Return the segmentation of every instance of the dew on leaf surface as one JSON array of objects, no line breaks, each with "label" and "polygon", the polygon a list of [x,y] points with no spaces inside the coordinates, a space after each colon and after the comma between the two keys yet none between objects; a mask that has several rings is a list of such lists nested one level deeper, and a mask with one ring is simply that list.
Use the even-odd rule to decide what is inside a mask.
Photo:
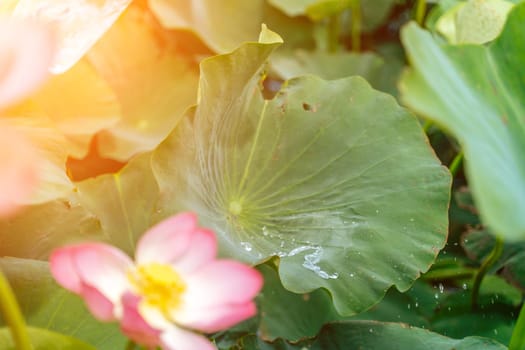
[{"label": "dew on leaf surface", "polygon": [[313,252],[309,254],[304,254],[304,261],[302,266],[309,270],[314,272],[315,274],[324,279],[336,279],[339,277],[339,273],[335,272],[333,273],[329,273],[325,271],[318,265],[320,262],[324,251],[322,247],[318,246],[301,246],[294,249],[286,255],[290,257],[306,251],[313,250]]},{"label": "dew on leaf surface", "polygon": [[243,248],[248,252],[252,251],[253,247],[252,246],[249,242],[242,242],[240,243]]}]

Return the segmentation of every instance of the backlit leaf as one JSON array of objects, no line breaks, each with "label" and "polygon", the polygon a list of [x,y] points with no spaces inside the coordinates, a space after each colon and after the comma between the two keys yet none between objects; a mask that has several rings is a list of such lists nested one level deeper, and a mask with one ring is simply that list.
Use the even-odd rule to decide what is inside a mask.
[{"label": "backlit leaf", "polygon": [[403,100],[413,109],[437,122],[457,137],[463,148],[466,160],[466,170],[471,188],[483,221],[490,226],[492,231],[510,240],[525,239],[525,156],[525,110],[522,102],[525,98],[525,67],[522,63],[525,56],[525,35],[521,24],[525,21],[525,3],[515,6],[500,37],[489,46],[469,45],[459,46],[439,45],[430,34],[410,23],[404,30],[402,38],[413,67],[402,79]]},{"label": "backlit leaf", "polygon": [[99,135],[98,142],[100,154],[104,157],[125,161],[136,154],[154,149],[169,133],[180,119],[186,108],[196,102],[198,78],[198,65],[191,61],[191,57],[185,57],[179,48],[181,39],[177,33],[168,32],[159,27],[151,13],[137,5],[131,5],[122,16],[88,54],[88,59],[113,89],[121,105],[122,117],[116,124],[109,127]]},{"label": "backlit leaf", "polygon": [[59,37],[59,51],[51,70],[56,73],[64,72],[77,62],[108,29],[132,0],[18,0],[16,6],[11,6],[13,16],[21,18],[34,18],[54,24],[58,31]]},{"label": "backlit leaf", "polygon": [[204,60],[201,66],[200,103],[156,151],[153,158],[153,169],[163,196],[158,205],[160,217],[182,210],[195,210],[204,225],[213,228],[219,235],[222,254],[253,263],[261,262],[273,256],[280,256],[279,273],[285,288],[297,293],[305,293],[321,287],[328,289],[333,296],[336,309],[344,315],[358,313],[378,302],[391,285],[405,291],[422,271],[427,271],[446,238],[450,177],[431,152],[417,120],[387,95],[374,90],[359,77],[330,81],[310,76],[287,81],[273,100],[263,100],[259,86],[264,62],[277,44],[247,43],[233,53]]}]

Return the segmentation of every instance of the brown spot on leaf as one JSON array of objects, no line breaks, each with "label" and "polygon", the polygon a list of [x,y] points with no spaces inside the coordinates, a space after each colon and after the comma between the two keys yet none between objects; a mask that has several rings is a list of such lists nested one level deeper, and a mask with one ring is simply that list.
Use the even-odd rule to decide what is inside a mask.
[{"label": "brown spot on leaf", "polygon": [[302,106],[305,111],[312,112],[317,112],[317,107],[316,105],[312,105],[305,102],[302,105]]}]

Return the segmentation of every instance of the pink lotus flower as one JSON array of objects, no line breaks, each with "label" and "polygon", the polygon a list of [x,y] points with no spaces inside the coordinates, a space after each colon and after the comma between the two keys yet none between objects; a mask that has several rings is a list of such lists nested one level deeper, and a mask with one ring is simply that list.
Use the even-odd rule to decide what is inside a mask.
[{"label": "pink lotus flower", "polygon": [[64,247],[53,252],[50,259],[50,268],[55,279],[65,288],[83,297],[90,311],[101,321],[119,320],[123,332],[137,343],[150,347],[160,346],[165,350],[207,350],[216,348],[207,338],[190,330],[208,333],[224,330],[256,314],[256,306],[252,300],[262,287],[263,280],[259,272],[249,266],[230,260],[216,260],[217,242],[212,231],[197,227],[196,217],[189,212],[168,218],[145,233],[138,243],[134,263],[126,254],[109,245],[98,243],[83,244]]},{"label": "pink lotus flower", "polygon": [[[53,32],[49,27],[37,22],[28,20],[18,20],[7,18],[0,18],[0,109],[15,104],[36,90],[45,80],[49,74],[48,69],[51,64],[55,50],[55,40]],[[31,193],[37,182],[38,164],[39,159],[36,151],[28,140],[10,124],[6,121],[0,121],[0,166],[2,170],[0,174],[0,216],[12,215]]]}]

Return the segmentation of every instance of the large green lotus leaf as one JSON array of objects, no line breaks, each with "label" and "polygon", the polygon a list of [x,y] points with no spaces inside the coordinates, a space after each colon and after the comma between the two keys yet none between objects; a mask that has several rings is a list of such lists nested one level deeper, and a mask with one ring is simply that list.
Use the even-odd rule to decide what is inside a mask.
[{"label": "large green lotus leaf", "polygon": [[525,4],[519,4],[512,10],[501,36],[489,46],[466,45],[462,46],[439,45],[431,35],[412,23],[403,29],[402,38],[413,67],[402,79],[401,86],[405,103],[418,112],[440,124],[456,136],[462,145],[465,154],[467,175],[482,218],[495,232],[510,240],[525,239],[525,162],[525,109],[522,102],[525,98],[525,82],[522,78],[525,74],[525,33],[522,25],[525,20]]},{"label": "large green lotus leaf", "polygon": [[[8,279],[15,293],[28,324],[34,327],[44,328],[51,331],[74,337],[92,345],[97,349],[106,350],[123,349],[126,342],[125,338],[121,333],[116,324],[102,323],[94,318],[85,307],[82,299],[57,285],[50,274],[47,262],[26,259],[12,258],[0,258],[0,267]],[[52,346],[43,349],[54,349],[58,347]]]},{"label": "large green lotus leaf", "polygon": [[[97,349],[72,337],[42,329],[32,327],[28,327],[28,335],[34,350],[47,350],[51,349],[56,350],[95,350]],[[13,342],[9,328],[0,328],[0,350],[16,350],[18,349]]]},{"label": "large green lotus leaf", "polygon": [[288,81],[273,100],[264,100],[260,91],[261,69],[276,44],[247,43],[233,53],[204,60],[201,65],[200,103],[156,151],[153,158],[153,168],[163,197],[159,202],[159,216],[167,216],[179,210],[192,210],[198,213],[203,224],[215,229],[220,239],[222,254],[255,264],[274,256],[280,256],[279,273],[285,288],[296,293],[305,293],[324,286],[333,296],[336,309],[346,315],[360,312],[378,302],[392,284],[405,291],[418,276],[429,268],[446,238],[450,176],[434,156],[416,119],[397,104],[392,97],[372,89],[362,78],[356,77],[332,81],[309,76]]},{"label": "large green lotus leaf", "polygon": [[224,0],[220,1],[212,0],[197,1],[193,0],[148,0],[149,6],[162,25],[171,29],[190,29],[196,32],[201,39],[214,51],[220,53],[230,52],[246,41],[253,41],[260,32],[261,24],[265,24],[282,35],[287,46],[311,46],[313,42],[313,24],[305,18],[289,18],[262,0]]},{"label": "large green lotus leaf", "polygon": [[83,181],[77,183],[79,201],[85,209],[99,220],[105,239],[132,255],[135,250],[135,242],[152,224],[151,219],[156,209],[155,205],[159,197],[158,185],[151,171],[150,154],[147,153],[133,160],[119,172],[112,174],[107,174]]},{"label": "large green lotus leaf", "polygon": [[122,108],[122,117],[118,122],[99,135],[98,141],[100,156],[124,161],[138,153],[154,149],[169,133],[180,119],[184,111],[196,101],[198,78],[198,66],[176,49],[179,40],[174,32],[169,33],[158,26],[151,14],[137,5],[131,5],[88,54],[88,58],[98,71],[109,83],[115,92]]}]

